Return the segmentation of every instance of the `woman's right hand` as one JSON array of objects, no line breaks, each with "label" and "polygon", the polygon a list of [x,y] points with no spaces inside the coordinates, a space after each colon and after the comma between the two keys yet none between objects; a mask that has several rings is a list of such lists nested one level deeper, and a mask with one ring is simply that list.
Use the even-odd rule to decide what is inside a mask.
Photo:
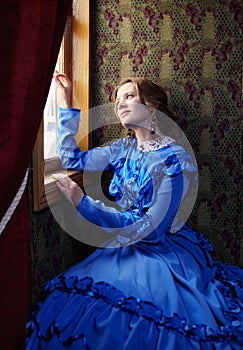
[{"label": "woman's right hand", "polygon": [[57,86],[57,105],[60,107],[67,108],[71,107],[71,93],[72,85],[71,81],[67,75],[63,73],[59,73],[56,69],[53,75],[53,78]]},{"label": "woman's right hand", "polygon": [[71,178],[64,174],[60,173],[56,174],[54,174],[51,176],[55,179],[56,183],[56,184],[59,189],[71,203],[75,205],[77,208],[84,195],[84,193],[77,183],[72,180]]}]

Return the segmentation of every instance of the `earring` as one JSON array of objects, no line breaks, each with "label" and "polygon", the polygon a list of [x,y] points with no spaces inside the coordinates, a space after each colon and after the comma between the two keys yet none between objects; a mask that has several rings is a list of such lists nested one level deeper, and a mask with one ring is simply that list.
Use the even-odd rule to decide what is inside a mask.
[{"label": "earring", "polygon": [[130,129],[127,130],[127,136],[126,134],[127,138],[127,139],[131,139],[132,135],[132,130]]},{"label": "earring", "polygon": [[133,130],[129,129],[128,128],[126,137],[127,139],[127,146],[129,146],[131,142],[132,135],[132,131]]},{"label": "earring", "polygon": [[155,114],[155,110],[152,114],[152,118],[151,122],[150,131],[151,134],[155,134],[156,132],[156,128],[155,121],[156,119]]}]

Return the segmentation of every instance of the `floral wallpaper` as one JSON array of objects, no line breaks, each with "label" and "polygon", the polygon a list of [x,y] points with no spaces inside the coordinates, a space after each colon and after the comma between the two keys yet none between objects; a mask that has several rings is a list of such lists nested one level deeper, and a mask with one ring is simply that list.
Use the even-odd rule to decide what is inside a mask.
[{"label": "floral wallpaper", "polygon": [[[242,43],[243,15],[242,2],[235,0],[220,0],[216,1],[202,0],[183,1],[167,0],[146,0],[142,1],[128,0],[100,0],[92,2],[92,106],[104,104],[110,101],[113,89],[123,77],[133,75],[147,77],[164,86],[168,94],[171,106],[179,117],[179,124],[193,147],[198,164],[200,178],[198,198],[189,222],[191,226],[203,232],[214,244],[214,258],[230,263],[243,264],[243,259],[240,253],[242,225],[242,107],[241,103],[242,87]],[[122,129],[107,126],[103,129],[99,128],[93,136],[93,146],[103,143],[111,137],[118,136]]]}]

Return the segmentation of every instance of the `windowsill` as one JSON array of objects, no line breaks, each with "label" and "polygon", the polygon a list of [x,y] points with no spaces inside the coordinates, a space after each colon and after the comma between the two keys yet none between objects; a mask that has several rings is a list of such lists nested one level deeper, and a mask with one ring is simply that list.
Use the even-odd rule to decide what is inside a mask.
[{"label": "windowsill", "polygon": [[67,171],[64,169],[59,169],[59,171],[56,171],[52,173],[45,175],[44,180],[44,193],[40,201],[40,207],[39,209],[41,210],[47,207],[54,204],[58,201],[60,197],[60,193],[56,185],[56,181],[53,179],[52,174],[54,173],[58,173],[58,172],[62,173],[66,172],[69,177],[74,181],[82,188],[83,186],[83,179],[82,172],[78,171]]}]

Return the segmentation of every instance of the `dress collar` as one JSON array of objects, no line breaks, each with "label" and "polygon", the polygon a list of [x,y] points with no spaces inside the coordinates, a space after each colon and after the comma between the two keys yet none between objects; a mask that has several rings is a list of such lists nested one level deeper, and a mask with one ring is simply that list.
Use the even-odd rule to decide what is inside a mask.
[{"label": "dress collar", "polygon": [[138,144],[137,148],[143,152],[147,152],[154,151],[161,149],[161,148],[169,145],[170,144],[175,142],[176,141],[172,138],[168,136],[164,136],[164,135],[152,140],[144,141],[142,143]]}]

